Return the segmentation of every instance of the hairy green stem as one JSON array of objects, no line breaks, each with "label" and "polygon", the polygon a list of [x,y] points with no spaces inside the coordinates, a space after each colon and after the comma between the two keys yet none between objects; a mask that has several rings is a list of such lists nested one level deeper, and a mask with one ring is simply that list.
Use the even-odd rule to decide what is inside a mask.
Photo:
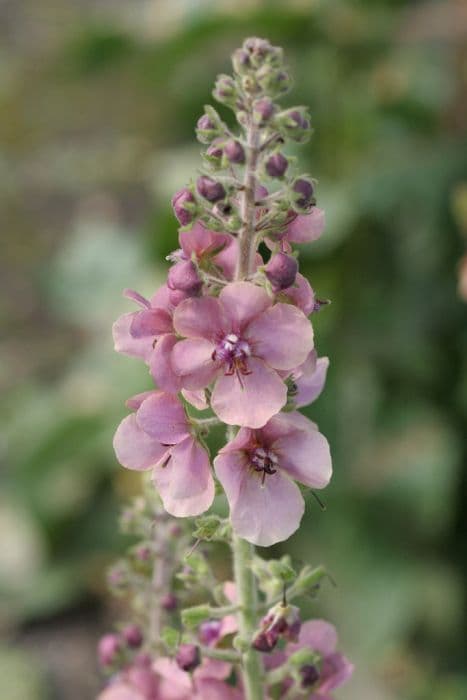
[{"label": "hairy green stem", "polygon": [[259,135],[258,130],[252,123],[247,129],[246,165],[244,174],[243,187],[240,199],[240,213],[242,221],[241,229],[239,235],[239,254],[236,272],[236,280],[242,280],[248,278],[253,270],[254,257],[256,252],[256,244],[255,219],[256,171],[260,153],[259,146]]}]

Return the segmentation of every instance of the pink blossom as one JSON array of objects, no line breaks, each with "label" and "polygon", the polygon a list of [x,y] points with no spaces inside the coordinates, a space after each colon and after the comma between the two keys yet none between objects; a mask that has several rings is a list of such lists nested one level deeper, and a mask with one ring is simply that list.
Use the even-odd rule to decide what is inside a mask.
[{"label": "pink blossom", "polygon": [[179,241],[181,248],[179,259],[190,260],[194,258],[202,270],[215,274],[219,271],[229,280],[233,279],[238,252],[238,243],[230,234],[211,231],[205,227],[197,221],[189,231],[179,231]]},{"label": "pink blossom", "polygon": [[304,276],[298,273],[295,279],[295,283],[291,286],[283,290],[276,294],[276,300],[280,302],[284,302],[293,304],[303,311],[306,316],[309,316],[313,311],[315,307],[315,294],[308,281]]},{"label": "pink blossom", "polygon": [[219,418],[227,424],[257,428],[262,426],[285,405],[287,390],[279,371],[290,370],[303,362],[313,346],[313,331],[310,323],[299,309],[289,304],[274,304],[265,291],[249,282],[237,282],[225,285],[218,298],[187,299],[174,312],[174,326],[177,333],[187,339],[174,344],[170,363],[185,389],[194,390],[206,387],[214,381],[210,404]]},{"label": "pink blossom", "polygon": [[323,209],[313,206],[308,214],[300,215],[295,215],[288,225],[284,237],[287,242],[292,243],[307,243],[317,240],[321,235],[325,226],[325,213]]},{"label": "pink blossom", "polygon": [[305,406],[311,403],[317,399],[323,390],[329,365],[329,357],[324,357],[318,358],[315,349],[308,356],[304,363],[291,373],[291,377],[294,383],[295,391],[293,398],[293,402],[296,408]]},{"label": "pink blossom", "polygon": [[153,479],[167,512],[175,516],[182,517],[198,515],[209,508],[214,498],[214,483],[210,468],[209,457],[205,449],[197,440],[181,403],[174,395],[155,391],[134,397],[130,403],[137,411],[123,419],[118,428],[114,437],[114,448],[119,462],[126,468],[141,471],[153,469]]},{"label": "pink blossom", "polygon": [[330,480],[332,468],[328,442],[312,422],[296,412],[276,415],[263,428],[255,430],[242,428],[234,439],[224,447],[214,461],[215,471],[224,489],[229,502],[232,525],[238,535],[257,545],[268,546],[288,538],[298,527],[304,511],[304,501],[295,480],[313,488],[324,488]]}]

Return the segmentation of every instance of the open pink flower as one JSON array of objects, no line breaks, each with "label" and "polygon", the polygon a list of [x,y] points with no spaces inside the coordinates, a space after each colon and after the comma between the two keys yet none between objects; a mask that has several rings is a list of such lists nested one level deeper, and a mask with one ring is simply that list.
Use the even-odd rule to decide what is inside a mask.
[{"label": "open pink flower", "polygon": [[273,303],[265,291],[249,282],[235,282],[225,286],[217,299],[212,297],[187,299],[174,312],[174,326],[177,333],[187,339],[175,343],[171,356],[171,365],[185,389],[196,390],[214,383],[210,404],[219,418],[227,424],[257,428],[262,426],[286,404],[286,386],[278,372],[290,370],[302,363],[313,347],[313,333],[311,325],[302,311],[290,304]]},{"label": "open pink flower", "polygon": [[127,355],[140,358],[148,362],[153,351],[155,341],[160,337],[173,330],[171,314],[168,309],[168,301],[162,287],[162,295],[160,289],[150,301],[134,290],[125,290],[123,295],[134,301],[141,307],[139,311],[130,312],[119,317],[113,326],[113,336],[116,351]]},{"label": "open pink flower", "polygon": [[167,512],[175,516],[182,517],[198,515],[208,509],[213,501],[215,489],[208,454],[192,433],[192,429],[182,405],[175,396],[167,393],[154,391],[144,393],[130,400],[130,406],[137,411],[123,419],[118,428],[114,437],[114,448],[119,462],[126,468],[141,471],[153,469],[153,479]]},{"label": "open pink flower", "polygon": [[242,428],[234,439],[223,447],[214,461],[216,474],[224,489],[229,503],[232,526],[241,537],[257,545],[268,546],[288,538],[298,527],[304,511],[304,501],[295,480],[313,488],[324,488],[330,480],[332,468],[328,442],[313,423],[299,413],[288,413],[275,416],[263,428],[254,430]]},{"label": "open pink flower", "polygon": [[278,652],[267,664],[270,669],[279,666],[290,656],[301,649],[309,649],[317,654],[317,663],[304,665],[300,670],[301,680],[301,686],[296,695],[290,690],[290,681],[286,681],[285,686],[289,688],[287,697],[296,700],[304,697],[304,691],[309,691],[310,695],[305,696],[311,700],[333,700],[331,693],[350,679],[352,675],[354,667],[345,656],[340,653],[336,652],[337,642],[337,634],[334,626],[323,620],[314,620],[303,623],[298,642],[288,644],[283,652]]},{"label": "open pink flower", "polygon": [[178,259],[189,260],[195,259],[202,269],[208,272],[216,272],[217,267],[228,280],[233,279],[238,253],[238,242],[230,234],[211,231],[197,221],[189,231],[183,230],[179,232],[179,239],[181,250],[178,254]]}]

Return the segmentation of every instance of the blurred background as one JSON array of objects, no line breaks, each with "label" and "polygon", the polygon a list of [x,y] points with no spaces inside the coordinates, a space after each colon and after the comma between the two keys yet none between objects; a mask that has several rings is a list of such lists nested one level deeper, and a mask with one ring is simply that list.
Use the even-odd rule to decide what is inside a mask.
[{"label": "blurred background", "polygon": [[309,501],[303,528],[286,546],[296,559],[326,564],[339,585],[326,587],[309,609],[338,625],[342,648],[357,665],[354,679],[338,697],[354,700],[466,700],[467,694],[466,634],[467,618],[467,271],[467,3],[461,0],[276,0],[0,0],[1,207],[0,304],[1,467],[0,516],[0,686],[4,700],[92,700],[101,682],[94,658],[96,639],[111,623],[113,612],[105,586],[105,567],[127,543],[117,529],[117,511],[138,486],[116,463],[110,443],[127,396],[150,387],[146,370],[136,361],[113,353],[110,329],[114,318],[132,307],[120,294],[125,286],[149,294],[164,280],[166,254],[176,247],[177,225],[169,207],[170,196],[192,176],[200,162],[193,129],[217,73],[229,71],[229,53],[251,34],[284,46],[297,87],[284,103],[310,105],[316,136],[299,151],[303,169],[318,179],[318,203],[327,210],[327,235],[301,252],[302,265],[319,297],[333,300],[314,320],[319,352],[332,358],[327,390],[308,412],[332,443],[335,477],[325,494],[327,513]]}]

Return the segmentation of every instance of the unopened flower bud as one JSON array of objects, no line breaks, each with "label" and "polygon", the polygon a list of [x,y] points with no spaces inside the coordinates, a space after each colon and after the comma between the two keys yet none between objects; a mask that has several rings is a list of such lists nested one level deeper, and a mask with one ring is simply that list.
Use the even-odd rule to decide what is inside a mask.
[{"label": "unopened flower bud", "polygon": [[207,620],[200,625],[198,632],[198,634],[200,641],[203,645],[210,646],[216,643],[220,638],[220,633],[222,624],[221,620]]},{"label": "unopened flower bud", "polygon": [[224,198],[226,194],[225,190],[222,184],[207,176],[200,176],[197,181],[197,191],[202,197],[210,202],[216,202]]},{"label": "unopened flower bud", "polygon": [[255,101],[253,105],[253,119],[255,123],[260,126],[264,125],[271,119],[275,112],[276,108],[273,102],[269,98],[265,97]]},{"label": "unopened flower bud", "polygon": [[271,155],[266,162],[265,167],[267,174],[271,177],[282,177],[285,173],[288,167],[288,161],[286,157],[278,152]]},{"label": "unopened flower bud", "polygon": [[285,93],[290,89],[291,83],[290,76],[284,71],[275,69],[269,64],[262,67],[257,74],[257,80],[263,91],[273,96],[279,96]]},{"label": "unopened flower bud", "polygon": [[294,284],[298,270],[298,263],[295,257],[280,252],[273,255],[272,256],[265,268],[265,273],[275,292],[289,288]]},{"label": "unopened flower bud", "polygon": [[179,668],[187,672],[191,672],[200,665],[201,661],[199,648],[193,644],[181,644],[175,657],[176,662]]},{"label": "unopened flower bud", "polygon": [[106,634],[99,640],[98,647],[98,656],[99,662],[102,666],[107,667],[112,666],[117,660],[122,650],[122,640],[117,634]]},{"label": "unopened flower bud", "polygon": [[176,597],[173,593],[166,593],[161,599],[161,605],[163,609],[169,612],[176,610],[178,605],[178,601]]},{"label": "unopened flower bud", "polygon": [[122,636],[128,646],[132,648],[139,648],[143,641],[143,635],[141,629],[138,625],[132,624],[126,626],[122,631]]},{"label": "unopened flower bud", "polygon": [[194,263],[190,260],[185,260],[177,263],[171,267],[168,274],[167,285],[171,290],[179,290],[184,292],[191,296],[196,296],[200,291],[202,287],[202,281],[199,276],[198,271]]},{"label": "unopened flower bud", "polygon": [[309,180],[303,178],[299,178],[294,181],[292,188],[293,196],[293,201],[296,209],[300,211],[303,210],[308,210],[313,203],[314,189],[313,183]]},{"label": "unopened flower bud", "polygon": [[278,117],[278,126],[287,137],[299,143],[307,140],[310,132],[310,121],[307,111],[303,108],[292,108],[281,113]]},{"label": "unopened flower bud", "polygon": [[146,562],[150,560],[151,556],[151,548],[146,545],[142,545],[137,547],[135,551],[135,555],[138,560],[142,562]]},{"label": "unopened flower bud", "polygon": [[221,103],[229,105],[234,104],[237,96],[237,91],[234,79],[227,75],[219,75],[216,81],[213,93],[214,98]]},{"label": "unopened flower bud", "polygon": [[189,224],[194,220],[196,212],[196,204],[195,199],[191,191],[185,188],[175,193],[172,199],[172,206],[176,217],[182,226],[185,226]]},{"label": "unopened flower bud", "polygon": [[204,114],[198,119],[196,129],[196,133],[198,140],[202,143],[208,144],[212,142],[215,137],[219,136],[219,131],[218,127],[211,118],[208,114]]},{"label": "unopened flower bud", "polygon": [[281,637],[289,641],[297,641],[301,627],[301,623],[299,609],[293,606],[280,603],[271,609],[261,622],[261,628],[257,633],[253,639],[252,645],[256,650],[264,652],[269,652],[273,650]]},{"label": "unopened flower bud", "polygon": [[206,157],[210,164],[216,167],[221,167],[223,155],[224,151],[218,140],[215,140],[209,147],[206,152]]},{"label": "unopened flower bud", "polygon": [[229,162],[234,163],[243,163],[245,160],[245,152],[243,147],[241,143],[237,140],[231,139],[225,144],[224,148],[224,152]]},{"label": "unopened flower bud", "polygon": [[251,65],[249,52],[243,48],[238,48],[240,49],[235,50],[232,56],[232,61],[233,67],[236,73],[241,74],[245,73],[247,70],[251,69]]},{"label": "unopened flower bud", "polygon": [[320,678],[320,674],[318,669],[315,665],[312,664],[303,666],[300,670],[301,682],[302,688],[308,688],[315,685]]}]

